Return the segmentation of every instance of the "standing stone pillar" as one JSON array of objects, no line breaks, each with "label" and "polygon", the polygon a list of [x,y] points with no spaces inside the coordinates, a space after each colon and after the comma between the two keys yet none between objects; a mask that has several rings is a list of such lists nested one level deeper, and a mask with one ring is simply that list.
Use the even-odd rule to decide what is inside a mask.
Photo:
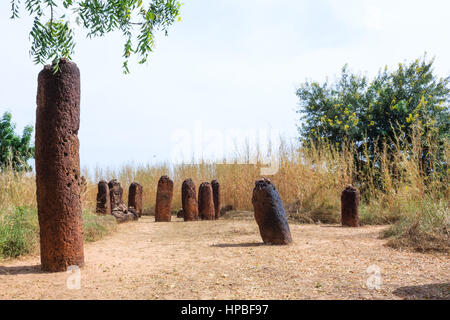
[{"label": "standing stone pillar", "polygon": [[167,176],[162,176],[159,180],[157,190],[155,212],[155,222],[171,222],[171,206],[173,195],[173,188],[174,184],[172,180]]},{"label": "standing stone pillar", "polygon": [[110,197],[111,209],[112,211],[116,208],[120,206],[124,206],[123,197],[123,189],[117,179],[112,179],[114,180],[109,181],[108,185],[110,192]]},{"label": "standing stone pillar", "polygon": [[220,189],[220,185],[218,181],[217,180],[213,180],[211,183],[213,194],[213,198],[215,213],[215,218],[216,220],[220,218],[221,202]]},{"label": "standing stone pillar", "polygon": [[183,182],[182,187],[182,199],[183,215],[184,221],[198,221],[198,205],[195,185],[192,179],[188,179]]},{"label": "standing stone pillar", "polygon": [[128,208],[125,204],[123,200],[123,189],[120,184],[116,179],[112,179],[108,184],[110,190],[111,208],[111,214],[116,218],[117,222],[121,223],[125,222],[138,220],[139,216],[134,208]]},{"label": "standing stone pillar", "polygon": [[136,182],[134,182],[130,185],[129,189],[128,200],[128,207],[130,208],[134,208],[139,217],[143,216],[142,215],[143,209],[143,186]]},{"label": "standing stone pillar", "polygon": [[213,192],[211,184],[209,182],[205,182],[200,185],[199,190],[198,198],[199,216],[202,220],[214,220],[215,218],[215,211],[213,197]]},{"label": "standing stone pillar", "polygon": [[41,264],[44,271],[55,272],[66,271],[69,266],[82,266],[84,262],[82,212],[81,208],[80,191],[81,183],[78,134],[80,118],[80,73],[76,64],[65,59],[61,59],[59,65],[59,71],[54,74],[52,66],[48,65],[39,73],[38,80],[35,144],[35,155],[38,216],[40,229],[40,246]]},{"label": "standing stone pillar", "polygon": [[97,202],[96,209],[96,213],[105,214],[111,214],[110,192],[109,189],[107,181],[101,180],[98,184]]},{"label": "standing stone pillar", "polygon": [[351,227],[359,227],[358,204],[359,206],[359,194],[357,190],[352,185],[348,185],[341,195],[341,216],[342,226]]},{"label": "standing stone pillar", "polygon": [[259,227],[260,233],[264,243],[266,244],[279,245],[285,245],[291,243],[292,241],[290,230],[286,214],[279,193],[269,179],[264,179],[256,181],[253,193],[252,202],[254,209],[255,219]]}]

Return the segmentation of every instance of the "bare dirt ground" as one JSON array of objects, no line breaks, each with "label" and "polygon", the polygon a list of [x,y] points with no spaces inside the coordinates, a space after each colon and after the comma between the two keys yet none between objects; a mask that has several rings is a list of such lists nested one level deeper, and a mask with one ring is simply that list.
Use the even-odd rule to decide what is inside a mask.
[{"label": "bare dirt ground", "polygon": [[[380,226],[351,229],[327,225],[290,225],[294,243],[284,247],[262,246],[257,224],[247,213],[232,219],[186,223],[174,217],[172,223],[155,223],[152,217],[145,217],[135,223],[120,225],[117,232],[95,243],[85,244],[86,265],[81,269],[81,288],[77,290],[67,288],[68,273],[41,273],[39,265],[39,255],[0,262],[0,299],[418,299],[450,299],[450,257],[440,254],[425,254],[394,250],[384,246],[386,241],[378,238],[381,231],[386,227]],[[371,289],[369,284],[377,283],[367,271],[368,266],[378,266],[381,274],[380,289]]]}]

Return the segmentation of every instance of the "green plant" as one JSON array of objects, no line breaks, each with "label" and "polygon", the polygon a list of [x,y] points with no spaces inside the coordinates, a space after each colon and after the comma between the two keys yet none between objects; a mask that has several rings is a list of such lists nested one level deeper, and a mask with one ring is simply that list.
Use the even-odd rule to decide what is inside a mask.
[{"label": "green plant", "polygon": [[70,18],[75,18],[75,23],[86,29],[88,38],[103,36],[107,33],[118,31],[122,33],[125,38],[123,55],[124,59],[123,68],[125,73],[129,73],[128,64],[129,57],[134,54],[138,55],[140,64],[145,63],[154,46],[154,32],[160,30],[167,34],[169,26],[178,18],[181,4],[178,0],[153,0],[147,1],[137,0],[11,0],[12,19],[18,19],[22,2],[24,3],[26,12],[35,19],[34,20],[30,35],[32,43],[30,54],[36,64],[43,64],[49,61],[55,61],[55,71],[57,71],[60,57],[70,59],[75,47],[74,32],[75,25],[70,23]]},{"label": "green plant", "polygon": [[31,252],[37,243],[37,237],[39,228],[37,222],[35,209],[28,207],[17,207],[4,212],[0,212],[0,255],[5,258],[17,257]]},{"label": "green plant", "polygon": [[[422,169],[429,174],[434,170],[445,171],[448,164],[444,161],[444,142],[449,139],[450,125],[449,103],[450,99],[450,77],[438,78],[433,71],[434,60],[428,61],[425,57],[408,64],[400,63],[397,69],[391,72],[386,68],[371,81],[365,76],[349,72],[348,67],[344,67],[340,78],[334,83],[305,82],[296,92],[301,104],[297,112],[301,115],[302,123],[299,130],[303,144],[309,146],[325,141],[340,148],[348,142],[355,146],[354,158],[359,172],[363,171],[366,164],[375,161],[377,166],[382,166],[377,156],[385,147],[388,153],[395,152],[394,148],[411,149],[414,131],[418,128],[422,131],[419,158]],[[432,158],[430,149],[434,149]]]}]

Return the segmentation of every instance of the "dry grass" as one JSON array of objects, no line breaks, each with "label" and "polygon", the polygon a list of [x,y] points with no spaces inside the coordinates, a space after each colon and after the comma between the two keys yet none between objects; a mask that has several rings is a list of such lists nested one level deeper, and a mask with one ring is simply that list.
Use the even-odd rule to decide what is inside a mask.
[{"label": "dry grass", "polygon": [[[334,150],[326,150],[321,154],[310,152],[290,146],[283,145],[279,155],[280,159],[280,168],[277,174],[270,177],[277,187],[287,207],[293,210],[312,211],[319,208],[324,209],[334,209],[334,213],[338,216],[340,203],[340,193],[336,191],[341,189],[353,181],[352,169],[347,167],[346,154],[341,154]],[[168,174],[174,181],[174,210],[181,208],[181,185],[184,179],[191,177],[197,186],[202,182],[218,179],[221,185],[223,204],[229,204],[236,208],[243,210],[252,210],[251,197],[255,181],[260,178],[260,164],[237,164],[245,161],[238,157],[229,164],[217,164],[205,162],[194,165],[185,164],[172,167],[167,165],[143,166],[134,166],[126,165],[117,170],[109,170],[95,169],[94,180],[117,178],[124,187],[124,198],[127,198],[128,191],[126,187],[133,181],[137,181],[144,186],[145,193],[143,201],[145,209],[153,209],[155,205],[157,182],[161,175]],[[92,207],[95,202],[96,192],[96,186],[92,183],[88,190],[87,201]],[[333,170],[326,169],[334,166]],[[340,162],[344,166],[337,166]],[[316,165],[317,161],[320,165]]]},{"label": "dry grass", "polygon": [[17,172],[8,167],[1,171],[0,172],[0,212],[9,209],[16,207],[36,207],[36,192],[35,177],[33,173]]},{"label": "dry grass", "polygon": [[393,225],[384,233],[384,237],[390,238],[387,244],[394,248],[410,248],[419,252],[441,252],[450,253],[450,210],[447,204],[426,200],[416,202],[414,208],[410,208],[410,212],[406,213],[397,224]]}]

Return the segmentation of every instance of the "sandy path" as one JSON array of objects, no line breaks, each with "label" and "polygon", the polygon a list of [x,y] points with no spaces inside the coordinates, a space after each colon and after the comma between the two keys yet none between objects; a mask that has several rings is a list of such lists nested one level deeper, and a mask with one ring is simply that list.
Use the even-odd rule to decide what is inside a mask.
[{"label": "sandy path", "polygon": [[[48,274],[40,272],[38,255],[0,263],[0,299],[357,299],[450,298],[450,260],[448,256],[395,251],[384,246],[385,240],[378,239],[379,232],[385,227],[365,227],[357,229],[344,229],[337,226],[305,225],[290,224],[294,245],[284,247],[262,246],[256,223],[252,220],[224,220],[208,222],[185,223],[175,218],[173,223],[154,223],[152,218],[146,217],[137,222],[119,226],[118,231],[105,239],[85,246],[86,266],[81,269],[81,290],[69,290],[66,285],[67,273]],[[371,264],[380,267],[382,284],[379,290],[369,289],[366,284],[369,276],[366,271]]]}]

